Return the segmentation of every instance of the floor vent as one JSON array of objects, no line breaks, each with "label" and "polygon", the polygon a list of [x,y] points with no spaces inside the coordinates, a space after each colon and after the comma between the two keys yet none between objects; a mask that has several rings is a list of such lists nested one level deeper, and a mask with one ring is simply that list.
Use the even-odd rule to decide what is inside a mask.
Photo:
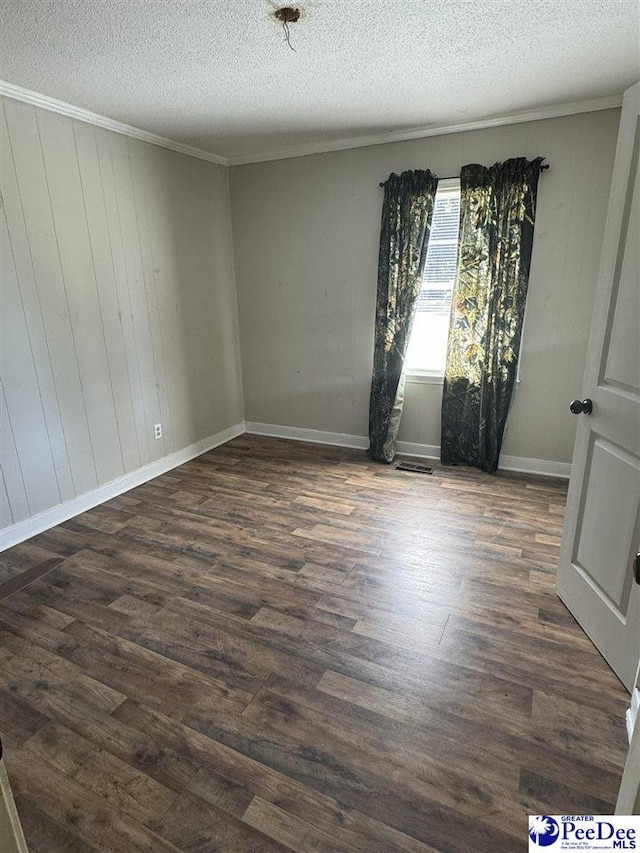
[{"label": "floor vent", "polygon": [[401,462],[396,466],[396,470],[406,471],[408,472],[426,474],[433,474],[433,468],[425,465],[405,462]]}]

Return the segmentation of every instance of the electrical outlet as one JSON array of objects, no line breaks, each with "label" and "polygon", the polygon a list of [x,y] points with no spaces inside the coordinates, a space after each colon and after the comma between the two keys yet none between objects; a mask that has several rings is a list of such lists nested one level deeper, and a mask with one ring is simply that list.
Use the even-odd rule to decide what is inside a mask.
[{"label": "electrical outlet", "polygon": [[154,436],[156,440],[161,439],[162,437],[162,427],[161,423],[157,423],[159,424],[154,424]]}]

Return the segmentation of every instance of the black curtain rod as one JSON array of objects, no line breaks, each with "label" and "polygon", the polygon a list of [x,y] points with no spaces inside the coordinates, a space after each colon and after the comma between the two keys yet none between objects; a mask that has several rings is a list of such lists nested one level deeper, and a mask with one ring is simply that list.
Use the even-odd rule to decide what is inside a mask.
[{"label": "black curtain rod", "polygon": [[[448,180],[459,179],[461,175],[457,174],[459,175],[445,177],[443,178],[438,178],[438,180]],[[544,164],[540,166],[540,171],[546,170],[550,168],[550,164]],[[386,182],[380,182],[379,185],[381,188],[385,186]]]}]

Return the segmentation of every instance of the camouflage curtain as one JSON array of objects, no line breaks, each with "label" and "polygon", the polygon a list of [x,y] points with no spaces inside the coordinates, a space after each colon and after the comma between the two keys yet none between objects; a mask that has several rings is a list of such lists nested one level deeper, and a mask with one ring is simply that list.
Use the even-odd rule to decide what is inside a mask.
[{"label": "camouflage curtain", "polygon": [[375,330],[374,360],[369,413],[369,456],[378,461],[389,463],[393,461],[404,395],[404,377],[403,366],[420,289],[438,179],[428,171],[416,170],[391,175],[385,183],[380,240]]},{"label": "camouflage curtain", "polygon": [[489,472],[496,471],[515,380],[527,291],[534,227],[538,179],[543,158],[528,161],[524,158],[514,158],[487,168],[476,164],[463,167],[461,174],[461,214],[457,278],[453,295],[442,405],[441,458],[443,463],[472,465]]}]

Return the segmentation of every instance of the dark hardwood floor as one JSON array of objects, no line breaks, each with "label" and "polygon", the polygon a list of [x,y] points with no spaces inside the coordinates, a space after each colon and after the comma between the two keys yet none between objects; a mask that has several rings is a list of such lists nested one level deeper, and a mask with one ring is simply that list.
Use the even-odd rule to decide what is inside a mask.
[{"label": "dark hardwood floor", "polygon": [[627,694],[553,592],[566,489],[561,481],[435,467],[433,476],[403,473],[368,461],[361,452],[244,436],[2,554],[3,558],[1,727],[6,763],[31,853],[270,851],[444,852],[509,853],[526,850],[527,813],[612,813],[626,752],[624,722]]}]

